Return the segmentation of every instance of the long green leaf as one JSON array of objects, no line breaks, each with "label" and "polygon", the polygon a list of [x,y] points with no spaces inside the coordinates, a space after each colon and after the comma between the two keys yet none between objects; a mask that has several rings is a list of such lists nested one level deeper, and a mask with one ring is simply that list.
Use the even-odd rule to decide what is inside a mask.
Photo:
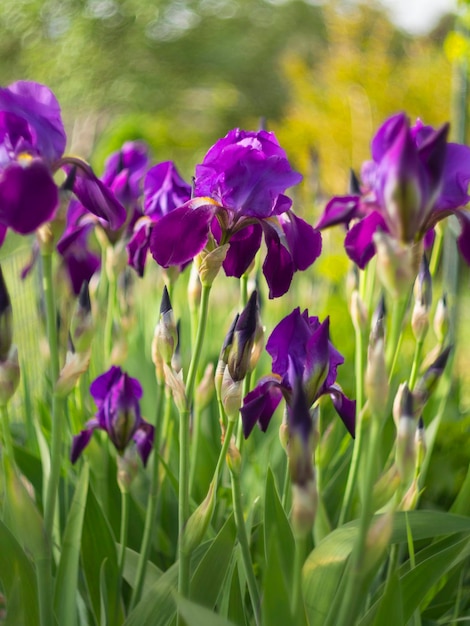
[{"label": "long green leaf", "polygon": [[[176,562],[151,586],[138,604],[128,616],[123,626],[165,626],[173,619],[176,613],[176,607],[174,595],[176,591],[178,582],[178,562]],[[205,543],[196,550],[191,560],[192,569],[195,570],[211,545],[212,541]]]},{"label": "long green leaf", "polygon": [[[335,530],[322,541],[310,554],[304,567],[304,592],[308,616],[311,623],[322,623],[333,604],[337,602],[336,594],[343,574],[346,562],[351,552],[357,532],[357,520]],[[437,511],[414,511],[407,513],[408,521],[414,540],[419,540],[454,534],[461,532],[470,533],[470,518]],[[397,513],[394,518],[394,525],[392,533],[391,543],[401,543],[407,541],[407,534],[406,517],[404,513]]]},{"label": "long green leaf", "polygon": [[115,539],[91,486],[88,490],[82,535],[81,550],[81,559],[90,601],[90,607],[97,623],[101,624],[100,616],[101,612],[101,570],[103,562],[107,560],[106,566],[104,570],[107,589],[109,624],[120,624],[120,604],[117,597],[119,593],[119,574]]},{"label": "long green leaf", "polygon": [[280,551],[279,554],[281,562],[282,571],[288,580],[292,580],[293,575],[295,548],[295,543],[290,524],[280,500],[271,468],[268,468],[266,480],[265,499],[264,531],[265,545],[265,553],[268,554],[268,549],[274,536],[282,539],[278,543]]},{"label": "long green leaf", "polygon": [[39,622],[39,607],[38,603],[36,579],[33,565],[25,553],[22,547],[15,537],[2,521],[0,521],[0,580],[10,608],[6,624],[10,626],[37,626]]},{"label": "long green leaf", "polygon": [[198,566],[191,580],[190,591],[190,599],[200,604],[212,608],[215,604],[227,571],[231,558],[236,536],[236,528],[232,514],[225,523],[212,543],[210,547]]},{"label": "long green leaf", "polygon": [[385,591],[378,606],[374,623],[374,626],[396,626],[399,624],[405,624],[403,613],[402,590],[398,573],[394,572],[390,578]]},{"label": "long green leaf", "polygon": [[66,524],[59,566],[56,578],[54,605],[59,624],[69,624],[75,626],[77,614],[76,608],[80,552],[82,531],[89,483],[89,470],[88,465],[84,463],[75,492]]},{"label": "long green leaf", "polygon": [[175,598],[178,610],[184,619],[187,626],[235,626],[234,624],[223,617],[212,612],[208,609],[193,602],[176,595]]}]

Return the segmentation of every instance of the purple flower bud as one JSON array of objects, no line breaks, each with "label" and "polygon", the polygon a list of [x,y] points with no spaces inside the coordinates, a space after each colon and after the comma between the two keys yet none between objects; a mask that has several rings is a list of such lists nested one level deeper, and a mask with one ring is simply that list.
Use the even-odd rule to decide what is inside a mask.
[{"label": "purple flower bud", "polygon": [[0,362],[5,361],[9,354],[12,344],[13,333],[12,314],[11,302],[4,278],[2,270],[0,266]]},{"label": "purple flower bud", "polygon": [[228,368],[231,376],[234,381],[240,381],[244,379],[249,368],[257,327],[257,291],[253,291],[245,308],[238,318],[234,330],[232,343],[228,357]]}]

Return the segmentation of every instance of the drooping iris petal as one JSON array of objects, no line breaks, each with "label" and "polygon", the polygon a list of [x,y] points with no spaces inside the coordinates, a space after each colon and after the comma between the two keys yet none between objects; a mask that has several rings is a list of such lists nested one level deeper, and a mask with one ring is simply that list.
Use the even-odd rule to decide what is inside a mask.
[{"label": "drooping iris petal", "polygon": [[461,232],[457,240],[458,245],[461,253],[464,259],[469,266],[470,264],[470,214],[465,211],[457,211],[456,215],[460,222]]},{"label": "drooping iris petal", "polygon": [[282,296],[287,292],[291,284],[295,268],[290,252],[287,249],[281,242],[275,231],[272,228],[264,229],[267,254],[263,266],[263,273],[266,279],[269,289],[269,297],[270,299]]},{"label": "drooping iris petal", "polygon": [[143,141],[129,141],[124,143],[120,150],[112,154],[107,158],[102,179],[103,183],[112,190],[117,199],[126,206],[135,208],[142,192],[142,182],[149,162],[148,147]]},{"label": "drooping iris petal", "polygon": [[125,209],[106,185],[96,177],[89,167],[83,168],[76,168],[76,173],[73,185],[73,190],[80,202],[87,210],[108,223],[111,230],[117,230],[122,227],[125,222],[127,217],[127,213]]},{"label": "drooping iris petal", "polygon": [[373,236],[376,231],[380,229],[388,233],[388,228],[383,217],[378,211],[374,211],[360,221],[353,225],[346,235],[345,242],[345,248],[348,256],[363,270],[375,253],[375,247],[373,241]]},{"label": "drooping iris petal", "polygon": [[149,222],[144,222],[141,226],[137,226],[129,242],[126,247],[128,253],[129,265],[134,268],[140,277],[143,277],[145,268],[145,264],[150,244],[150,235],[153,225]]},{"label": "drooping iris petal", "polygon": [[282,399],[282,392],[280,388],[280,382],[277,378],[269,376],[260,380],[256,387],[245,397],[241,410],[243,430],[246,439],[249,435],[258,421],[262,431],[265,432],[269,424],[271,418]]},{"label": "drooping iris petal", "polygon": [[355,437],[355,426],[356,402],[348,398],[342,391],[339,385],[335,384],[330,387],[327,392],[329,393],[336,411],[341,418],[347,429],[353,438]]},{"label": "drooping iris petal", "polygon": [[339,224],[348,224],[356,216],[359,209],[359,196],[345,196],[343,197],[333,197],[327,204],[322,215],[316,225],[316,229],[324,229]]},{"label": "drooping iris petal", "polygon": [[182,265],[193,259],[204,247],[208,240],[210,223],[215,211],[215,206],[206,199],[198,198],[189,202],[169,213],[156,222],[150,236],[150,250],[153,257],[159,265],[166,268],[172,265]]},{"label": "drooping iris petal", "polygon": [[262,227],[258,224],[253,224],[244,228],[230,238],[230,246],[223,264],[224,269],[227,276],[233,276],[240,278],[249,268],[260,246],[262,235]]},{"label": "drooping iris petal", "polygon": [[40,160],[34,159],[23,165],[13,162],[0,173],[0,222],[19,233],[24,234],[32,233],[43,223],[51,219],[58,205],[58,191],[47,166]]},{"label": "drooping iris petal", "polygon": [[146,422],[142,422],[140,426],[133,435],[133,439],[136,445],[137,450],[142,460],[144,466],[146,466],[149,456],[153,446],[154,438],[154,427],[150,424]]},{"label": "drooping iris petal", "polygon": [[319,257],[322,247],[322,240],[321,233],[292,212],[287,212],[279,218],[286,238],[295,268],[295,270],[300,271],[306,270]]},{"label": "drooping iris petal", "polygon": [[447,144],[446,157],[443,174],[443,184],[442,189],[436,204],[436,209],[441,210],[452,210],[466,205],[470,200],[468,189],[470,182],[470,147],[453,143]]},{"label": "drooping iris petal", "polygon": [[73,437],[70,458],[73,465],[76,462],[83,451],[89,443],[92,435],[95,429],[100,427],[98,420],[95,418],[93,418],[87,422],[84,429],[77,435]]}]

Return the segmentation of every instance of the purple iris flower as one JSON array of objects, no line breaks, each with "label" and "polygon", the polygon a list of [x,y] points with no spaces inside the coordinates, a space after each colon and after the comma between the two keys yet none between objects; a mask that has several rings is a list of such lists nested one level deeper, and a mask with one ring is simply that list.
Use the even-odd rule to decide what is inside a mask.
[{"label": "purple iris flower", "polygon": [[404,244],[409,245],[424,240],[425,244],[432,241],[433,227],[441,220],[452,214],[457,215],[462,229],[457,243],[466,261],[470,265],[470,214],[462,209],[469,202],[468,187],[470,180],[470,147],[447,142],[448,124],[436,129],[425,125],[419,119],[412,128],[405,114],[399,113],[388,119],[379,129],[372,142],[372,159],[362,166],[360,193],[341,197],[334,197],[327,205],[316,227],[321,229],[341,223],[348,225],[352,220],[359,219],[346,234],[345,247],[351,259],[363,269],[375,253],[373,238],[375,232],[380,229]]},{"label": "purple iris flower", "polygon": [[165,161],[154,166],[147,172],[144,182],[144,217],[138,221],[135,226],[133,235],[127,247],[129,259],[129,263],[137,272],[142,277],[144,273],[146,259],[150,245],[151,233],[156,222],[163,217],[171,213],[175,208],[179,207],[189,200],[191,196],[191,186],[183,179],[172,161]]},{"label": "purple iris flower", "polygon": [[256,386],[245,398],[241,410],[244,434],[247,438],[258,421],[261,431],[266,431],[272,416],[284,396],[288,406],[292,408],[293,394],[297,380],[301,380],[307,404],[310,408],[322,395],[330,395],[336,410],[350,433],[354,436],[355,422],[355,402],[346,397],[336,382],[337,367],[344,362],[344,358],[333,346],[329,338],[329,318],[321,324],[317,317],[310,317],[306,309],[302,314],[297,307],[293,312],[282,320],[273,331],[266,345],[266,349],[272,358],[272,374],[261,379]]},{"label": "purple iris flower", "polygon": [[69,173],[74,168],[74,190],[79,196],[82,182],[87,180],[90,190],[84,203],[88,210],[99,214],[115,225],[121,221],[123,208],[110,193],[105,193],[88,164],[78,158],[63,156],[66,143],[66,136],[62,121],[59,103],[49,88],[36,82],[19,81],[5,88],[0,88],[0,244],[4,238],[8,227],[21,234],[33,233],[40,225],[52,219],[59,204],[59,190],[53,178],[54,173],[62,167]]},{"label": "purple iris flower", "polygon": [[77,200],[72,200],[68,208],[66,229],[57,244],[57,250],[63,259],[65,267],[71,283],[74,294],[78,296],[84,281],[89,282],[94,273],[100,268],[101,262],[100,256],[94,253],[89,247],[88,241],[94,225],[90,215]]},{"label": "purple iris flower", "polygon": [[139,401],[142,396],[142,388],[138,380],[129,376],[116,366],[112,366],[107,372],[96,379],[90,386],[90,392],[93,397],[98,409],[97,415],[87,422],[85,429],[73,438],[71,454],[71,460],[74,464],[89,442],[94,430],[99,429],[106,431],[119,454],[122,454],[132,438],[145,466],[153,445],[154,433],[154,427],[148,423],[141,417]]},{"label": "purple iris flower", "polygon": [[300,182],[303,177],[291,168],[286,155],[273,133],[262,130],[257,132],[234,129],[212,147],[196,170],[194,198],[160,219],[154,227],[150,240],[150,250],[155,260],[163,267],[190,262],[204,248],[211,237],[219,244],[230,244],[223,266],[227,276],[239,277],[247,271],[259,249],[263,235],[267,246],[267,255],[262,268],[270,289],[270,298],[281,296],[288,290],[295,271],[307,269],[321,253],[321,234],[291,211],[292,201],[284,193],[286,189]]}]

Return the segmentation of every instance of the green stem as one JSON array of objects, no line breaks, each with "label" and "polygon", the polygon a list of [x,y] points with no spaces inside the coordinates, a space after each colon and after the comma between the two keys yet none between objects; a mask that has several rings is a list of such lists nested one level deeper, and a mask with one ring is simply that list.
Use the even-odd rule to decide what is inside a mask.
[{"label": "green stem", "polygon": [[416,340],[413,362],[411,371],[408,385],[410,390],[412,391],[416,383],[417,378],[420,364],[421,362],[421,357],[424,343],[424,339]]},{"label": "green stem", "polygon": [[[45,552],[44,559],[39,559],[37,569],[41,626],[49,626],[54,623],[52,611],[52,559],[53,531],[60,474],[61,459],[62,421],[62,402],[53,392],[52,399],[51,436],[51,465],[46,490],[44,509],[44,524]],[[52,265],[52,255],[45,252],[42,256],[43,278],[43,290],[45,301],[47,332],[50,354],[50,377],[52,389],[53,389],[59,377],[59,362],[57,324]]]},{"label": "green stem", "polygon": [[289,460],[286,454],[286,460],[284,476],[284,480],[282,494],[282,500],[281,500],[284,510],[288,513],[287,507],[288,507],[290,493],[291,483],[291,478],[289,466]]},{"label": "green stem", "polygon": [[291,612],[293,620],[297,621],[303,611],[302,579],[302,572],[306,551],[306,537],[297,537],[295,547],[294,574],[292,587]]},{"label": "green stem", "polygon": [[432,278],[435,278],[438,269],[443,247],[444,239],[444,230],[441,224],[438,224],[435,230],[436,234],[435,239],[432,250],[429,266],[430,273]]},{"label": "green stem", "polygon": [[14,462],[14,458],[13,443],[10,430],[9,415],[8,408],[6,404],[1,406],[1,415],[2,429],[3,439],[4,451],[12,463]]},{"label": "green stem", "polygon": [[364,332],[356,324],[355,331],[355,340],[356,344],[355,351],[356,402],[356,422],[355,437],[350,468],[338,524],[340,526],[349,519],[354,493],[357,486],[357,478],[359,470],[360,460],[363,449],[363,423],[362,408],[364,400],[364,386],[363,382],[364,364],[365,340]]},{"label": "green stem", "polygon": [[[124,485],[120,484],[119,486],[121,491],[121,515],[120,538],[119,570],[119,586],[122,595],[123,575],[125,563],[126,552],[129,521],[129,515],[130,495],[128,490]],[[120,594],[117,594],[117,602],[119,602]]]},{"label": "green stem", "polygon": [[117,288],[117,284],[116,277],[113,272],[111,276],[108,277],[108,300],[107,304],[105,325],[104,332],[104,362],[109,365],[112,350],[113,340],[113,328],[116,304]]},{"label": "green stem", "polygon": [[258,588],[252,564],[249,543],[243,513],[241,494],[240,479],[237,472],[231,470],[231,478],[233,502],[234,512],[238,538],[240,545],[247,584],[257,626],[260,624],[260,601]]},{"label": "green stem", "polygon": [[[183,596],[187,598],[189,594],[191,553],[183,549],[183,543],[182,539],[185,526],[189,516],[189,443],[190,415],[198,366],[201,355],[208,315],[208,308],[211,285],[203,285],[202,288],[198,328],[194,348],[186,382],[186,408],[180,411],[179,438],[180,449],[179,466],[179,545],[178,549],[179,561],[178,592]],[[181,617],[178,617],[178,622],[182,623]]]},{"label": "green stem", "polygon": [[[156,513],[158,501],[159,487],[159,459],[161,439],[162,432],[160,416],[162,409],[165,396],[164,391],[163,384],[160,384],[158,390],[157,407],[155,419],[155,431],[153,447],[153,457],[152,472],[150,481],[149,500],[147,507],[146,514],[145,523],[136,575],[136,578],[130,605],[131,610],[139,602],[145,580],[145,576],[156,519]],[[168,396],[165,401],[170,405],[170,399]]]},{"label": "green stem", "polygon": [[346,586],[338,618],[335,622],[335,626],[348,626],[355,623],[356,616],[360,608],[360,604],[363,599],[362,588],[367,571],[365,560],[367,535],[372,517],[372,494],[375,477],[376,459],[380,435],[380,419],[376,416],[372,416],[370,422],[370,429],[367,433],[367,444],[364,448],[366,452],[366,463],[364,480],[365,486],[357,536],[351,557],[351,565],[349,571],[345,574],[347,578]]},{"label": "green stem", "polygon": [[392,309],[392,316],[390,334],[387,340],[386,361],[389,368],[389,380],[391,380],[394,374],[402,341],[402,327],[408,304],[408,293],[406,296],[393,300]]}]

